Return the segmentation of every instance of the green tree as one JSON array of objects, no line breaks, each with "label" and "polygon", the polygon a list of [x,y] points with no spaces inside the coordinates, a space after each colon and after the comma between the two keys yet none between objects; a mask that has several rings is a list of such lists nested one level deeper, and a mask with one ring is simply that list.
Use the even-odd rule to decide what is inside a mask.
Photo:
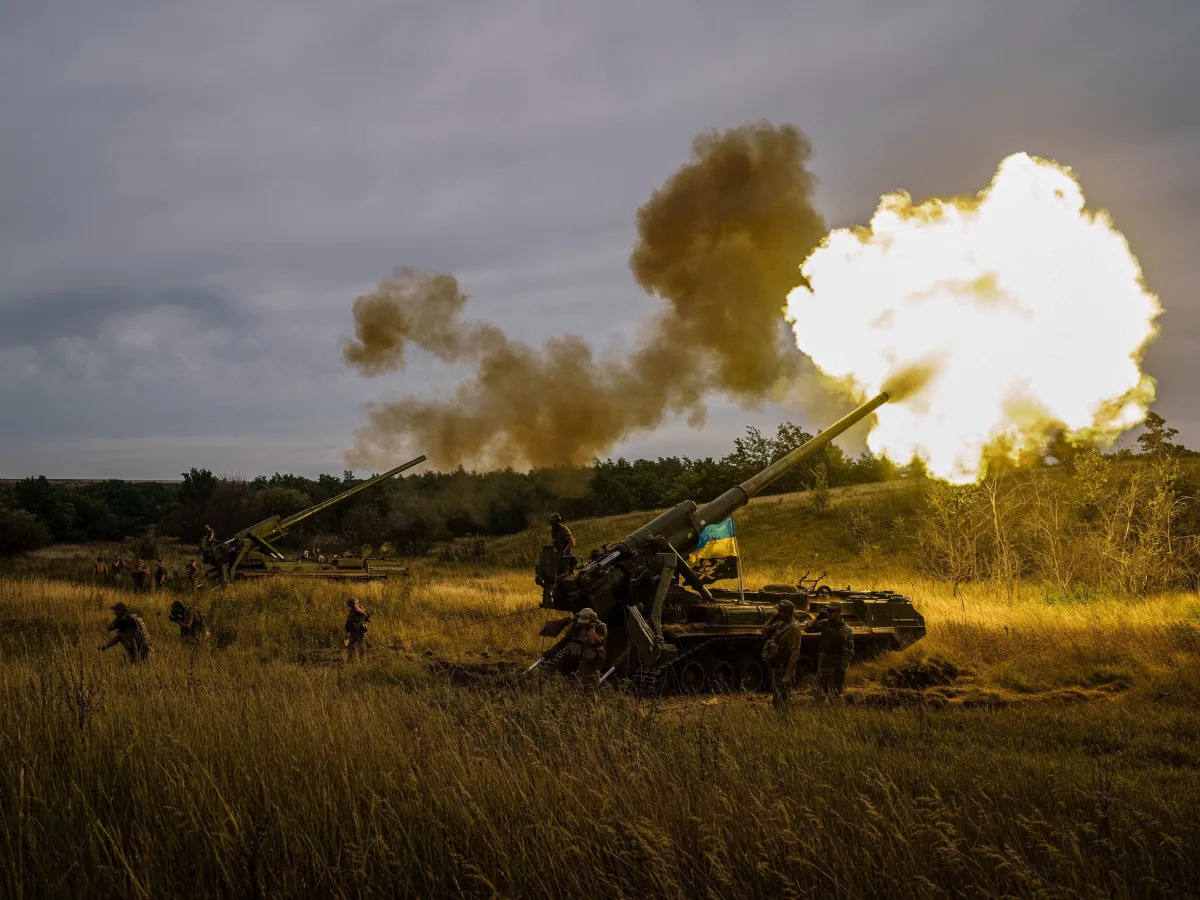
[{"label": "green tree", "polygon": [[32,514],[25,510],[0,507],[0,556],[8,556],[37,549],[50,543],[52,538],[50,531]]},{"label": "green tree", "polygon": [[1143,453],[1157,456],[1171,454],[1181,448],[1172,442],[1178,434],[1178,430],[1167,426],[1164,418],[1154,412],[1149,412],[1143,425],[1145,432],[1137,437],[1137,442],[1141,445]]}]

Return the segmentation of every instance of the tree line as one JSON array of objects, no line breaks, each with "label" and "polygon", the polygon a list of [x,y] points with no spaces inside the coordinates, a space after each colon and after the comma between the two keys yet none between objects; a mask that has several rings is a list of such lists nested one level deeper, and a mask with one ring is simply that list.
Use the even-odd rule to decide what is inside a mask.
[{"label": "tree line", "polygon": [[[499,535],[517,532],[557,511],[569,519],[664,507],[688,499],[707,500],[811,439],[813,435],[788,421],[772,436],[750,426],[725,457],[596,460],[592,466],[528,470],[426,472],[391,480],[346,500],[294,528],[286,544],[293,549],[317,543],[329,551],[387,544],[399,555],[424,555],[436,542],[469,535]],[[92,483],[58,483],[39,476],[0,486],[0,554],[23,552],[49,544],[120,540],[145,534],[149,530],[190,543],[210,524],[222,538],[271,515],[292,515],[363,482],[350,472],[311,478],[282,473],[246,480],[192,467],[178,483],[107,481]],[[829,445],[767,489],[771,493],[872,482],[894,477],[895,465],[867,453],[851,458],[840,447]]]}]

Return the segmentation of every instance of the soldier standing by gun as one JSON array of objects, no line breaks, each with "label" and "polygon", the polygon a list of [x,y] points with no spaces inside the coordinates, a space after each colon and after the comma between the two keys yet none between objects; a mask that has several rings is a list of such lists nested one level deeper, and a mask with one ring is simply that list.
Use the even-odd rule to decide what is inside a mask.
[{"label": "soldier standing by gun", "polygon": [[181,638],[189,642],[203,636],[206,632],[206,624],[200,611],[194,606],[186,606],[179,600],[174,600],[170,608],[168,619],[179,626]]},{"label": "soldier standing by gun", "polygon": [[124,602],[118,602],[110,607],[116,617],[108,626],[107,630],[117,632],[109,641],[98,646],[99,651],[103,651],[120,643],[126,651],[130,663],[136,664],[147,661],[152,653],[147,631],[143,621],[139,615],[132,613]]},{"label": "soldier standing by gun", "polygon": [[363,608],[355,597],[351,597],[346,600],[349,610],[345,625],[345,642],[349,659],[354,659],[356,655],[361,659],[365,651],[365,639],[372,614]]},{"label": "soldier standing by gun", "polygon": [[852,629],[843,621],[840,602],[830,601],[822,612],[804,628],[807,633],[820,633],[818,648],[817,697],[824,699],[840,698],[843,689],[846,670],[853,656],[854,646]]},{"label": "soldier standing by gun", "polygon": [[595,680],[599,674],[606,655],[607,626],[591,608],[585,608],[578,613],[566,629],[567,647],[568,655],[578,659],[576,673],[578,677]]},{"label": "soldier standing by gun", "polygon": [[573,550],[575,545],[575,541],[569,529],[562,521],[562,516],[558,513],[552,513],[549,517],[551,536],[551,542],[560,560],[569,559],[567,575],[574,570]]},{"label": "soldier standing by gun", "polygon": [[782,600],[777,604],[775,616],[763,626],[762,632],[766,640],[763,649],[763,659],[772,667],[771,680],[773,695],[772,704],[775,709],[782,711],[790,705],[791,693],[801,649],[801,630],[795,618],[795,607],[792,601]]}]

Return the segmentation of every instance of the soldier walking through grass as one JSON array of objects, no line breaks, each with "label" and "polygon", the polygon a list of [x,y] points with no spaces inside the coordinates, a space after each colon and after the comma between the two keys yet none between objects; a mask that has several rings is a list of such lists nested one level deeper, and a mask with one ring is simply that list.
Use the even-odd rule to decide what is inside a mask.
[{"label": "soldier walking through grass", "polygon": [[790,705],[792,688],[795,680],[795,673],[801,650],[801,629],[795,618],[795,607],[793,601],[781,600],[776,607],[776,613],[763,627],[762,632],[765,638],[762,654],[765,662],[771,667],[772,705],[777,710],[784,710]]},{"label": "soldier walking through grass", "polygon": [[98,555],[94,564],[92,573],[93,577],[106,577],[108,574],[108,567],[102,555]]},{"label": "soldier walking through grass", "polygon": [[830,601],[822,612],[805,627],[805,632],[819,633],[817,679],[816,692],[819,699],[831,699],[840,698],[844,685],[846,670],[852,659],[854,650],[853,632],[843,619],[840,602]]},{"label": "soldier walking through grass", "polygon": [[203,637],[207,630],[205,621],[199,610],[194,606],[184,604],[178,599],[172,602],[169,612],[168,619],[180,627],[180,635],[187,643]]},{"label": "soldier walking through grass", "polygon": [[168,574],[163,561],[160,559],[156,561],[156,568],[153,576],[155,589],[160,592],[166,588]]},{"label": "soldier walking through grass", "polygon": [[347,599],[348,614],[345,624],[345,642],[348,660],[363,657],[365,652],[365,640],[372,614],[362,607],[357,598],[351,597]]},{"label": "soldier walking through grass", "polygon": [[114,620],[109,624],[107,630],[117,632],[108,642],[97,646],[101,652],[120,643],[125,650],[130,663],[136,664],[148,661],[151,654],[151,647],[146,627],[140,616],[130,611],[125,602],[117,602],[110,607],[115,616]]}]

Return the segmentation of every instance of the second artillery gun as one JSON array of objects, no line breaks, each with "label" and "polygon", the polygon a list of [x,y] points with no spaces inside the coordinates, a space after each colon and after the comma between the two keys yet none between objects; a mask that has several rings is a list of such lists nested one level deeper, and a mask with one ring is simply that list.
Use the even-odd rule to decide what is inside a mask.
[{"label": "second artillery gun", "polygon": [[287,517],[273,516],[238,532],[231,538],[201,548],[206,567],[206,577],[210,582],[227,583],[239,577],[260,577],[285,574],[313,577],[362,580],[387,577],[385,573],[372,573],[368,558],[332,558],[326,563],[290,560],[274,546],[294,526],[348,499],[352,496],[391,478],[425,461],[427,456],[422,455],[393,469],[369,479],[335,496]]},{"label": "second artillery gun", "polygon": [[[545,606],[574,613],[591,607],[608,627],[608,657],[611,668],[644,690],[659,691],[670,677],[684,692],[730,689],[757,690],[766,686],[769,674],[762,658],[762,627],[774,614],[777,601],[790,599],[798,610],[820,610],[838,603],[854,633],[856,656],[905,648],[925,635],[925,622],[907,597],[888,591],[844,591],[772,585],[758,592],[710,589],[686,560],[697,547],[704,527],[724,521],[756,495],[890,399],[884,391],[746,481],[703,506],[685,500],[613,545],[605,545],[589,563],[565,575],[546,572]],[[800,667],[810,671],[815,664],[817,635],[803,636]],[[564,635],[538,662],[563,660],[569,639]],[[542,635],[550,637],[561,635],[570,618],[547,623]]]}]

